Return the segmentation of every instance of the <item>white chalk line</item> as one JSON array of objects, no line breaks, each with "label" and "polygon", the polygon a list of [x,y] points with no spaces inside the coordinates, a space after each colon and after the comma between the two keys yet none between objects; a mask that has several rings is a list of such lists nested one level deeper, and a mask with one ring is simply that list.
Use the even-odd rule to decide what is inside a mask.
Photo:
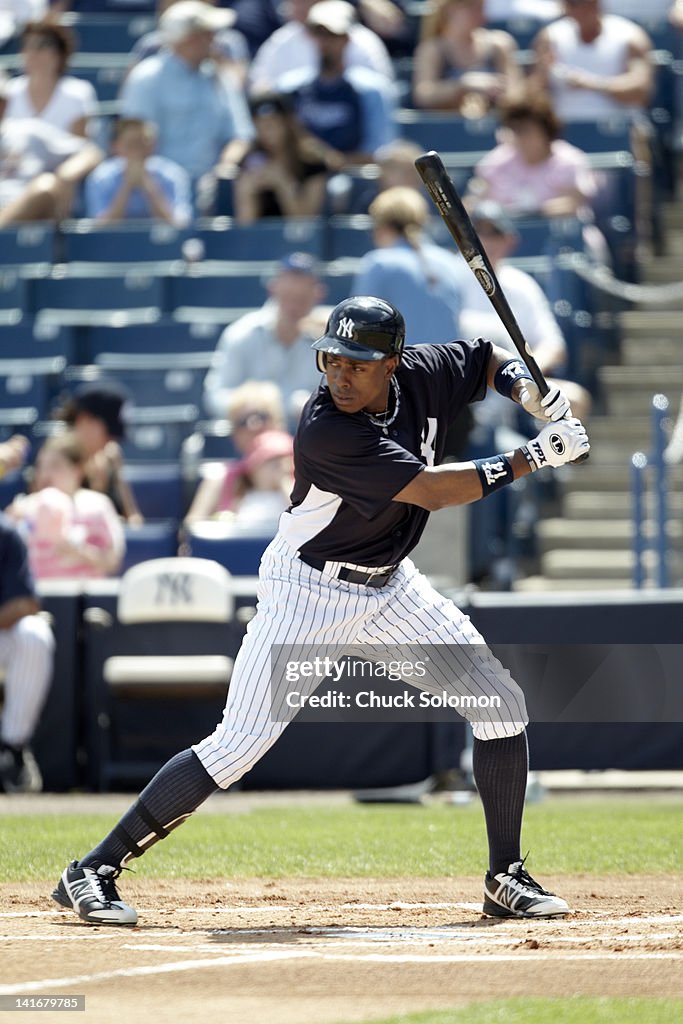
[{"label": "white chalk line", "polygon": [[120,978],[134,978],[232,966],[290,960],[314,960],[330,962],[369,962],[391,964],[449,964],[518,962],[522,960],[565,962],[635,961],[656,960],[664,961],[683,960],[683,954],[671,953],[585,953],[545,954],[540,952],[503,954],[447,954],[443,955],[373,954],[344,954],[326,953],[310,950],[284,950],[187,960],[170,963],[112,970],[57,978],[34,979],[11,985],[0,985],[0,995],[13,995],[31,992],[51,991]]}]

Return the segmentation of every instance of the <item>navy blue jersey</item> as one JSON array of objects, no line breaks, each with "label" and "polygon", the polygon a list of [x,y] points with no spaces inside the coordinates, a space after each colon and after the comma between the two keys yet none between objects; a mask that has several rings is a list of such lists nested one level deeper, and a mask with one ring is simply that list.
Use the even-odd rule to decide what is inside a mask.
[{"label": "navy blue jersey", "polygon": [[4,514],[0,513],[0,606],[13,599],[28,597],[35,597],[34,581],[29,569],[27,548],[14,523]]},{"label": "navy blue jersey", "polygon": [[443,460],[447,430],[468,403],[482,399],[486,392],[486,373],[492,344],[482,339],[406,348],[395,376],[400,389],[400,409],[394,422],[386,430],[373,424],[364,412],[349,414],[337,409],[325,382],[310,398],[302,412],[294,446],[295,481],[290,509],[281,517],[280,532],[296,550],[310,557],[374,567],[395,565],[417,545],[426,524],[429,512],[417,506],[391,500],[426,466],[438,465]]}]

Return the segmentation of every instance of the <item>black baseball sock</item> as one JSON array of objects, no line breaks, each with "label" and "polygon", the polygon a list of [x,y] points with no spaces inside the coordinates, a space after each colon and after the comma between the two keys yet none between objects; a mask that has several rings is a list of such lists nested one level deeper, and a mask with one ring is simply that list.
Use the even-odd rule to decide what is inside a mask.
[{"label": "black baseball sock", "polygon": [[78,862],[80,866],[98,867],[103,864],[118,867],[130,858],[140,856],[153,844],[165,837],[195,811],[218,787],[192,750],[188,749],[174,756],[153,778],[113,830],[91,851]]},{"label": "black baseball sock", "polygon": [[520,838],[528,769],[528,751],[526,731],[518,735],[485,741],[475,738],[473,746],[473,769],[475,781],[484,807],[489,847],[489,869],[492,875],[507,870],[510,864],[521,859],[520,848]]}]

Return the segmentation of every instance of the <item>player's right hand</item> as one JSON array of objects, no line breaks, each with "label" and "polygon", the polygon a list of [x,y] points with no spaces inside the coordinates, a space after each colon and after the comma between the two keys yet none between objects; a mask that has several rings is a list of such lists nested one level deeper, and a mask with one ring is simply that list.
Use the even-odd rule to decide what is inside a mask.
[{"label": "player's right hand", "polygon": [[586,431],[581,421],[574,417],[545,425],[535,438],[529,441],[523,450],[533,470],[549,466],[556,468],[577,459],[590,451],[590,445]]}]

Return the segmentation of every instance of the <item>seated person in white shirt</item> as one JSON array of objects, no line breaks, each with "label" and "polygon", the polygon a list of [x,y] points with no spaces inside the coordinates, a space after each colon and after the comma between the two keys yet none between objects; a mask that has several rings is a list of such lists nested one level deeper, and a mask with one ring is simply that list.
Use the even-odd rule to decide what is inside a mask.
[{"label": "seated person in white shirt", "polygon": [[[512,310],[540,368],[551,384],[559,385],[569,399],[573,415],[583,419],[590,413],[591,399],[589,392],[578,383],[564,379],[550,379],[551,374],[560,373],[567,356],[566,342],[546,297],[536,280],[524,271],[504,261],[517,247],[518,239],[513,222],[498,203],[485,199],[469,213]],[[517,355],[513,343],[474,275],[468,273],[462,280],[462,309],[460,315],[462,337],[482,336],[510,350],[512,355]],[[508,403],[496,400],[501,397],[491,392],[484,401],[472,407],[477,421],[495,425],[506,415]]]},{"label": "seated person in white shirt", "polygon": [[69,59],[74,51],[74,39],[67,29],[51,20],[47,19],[39,22],[29,22],[23,29],[21,40],[21,55],[24,73],[10,81],[7,92],[7,117],[12,119],[37,118],[56,128],[82,136],[87,134],[89,121],[97,111],[97,96],[93,85],[86,80],[66,74]]},{"label": "seated person in white shirt", "polygon": [[147,218],[161,220],[179,227],[187,225],[192,216],[190,179],[186,171],[172,160],[154,154],[156,131],[152,124],[136,118],[119,118],[113,126],[112,156],[100,164],[88,177],[85,184],[85,216],[106,223],[113,223],[125,219]]},{"label": "seated person in white shirt", "polygon": [[324,323],[324,313],[315,309],[324,299],[324,287],[319,279],[314,259],[307,253],[291,253],[281,261],[277,272],[268,285],[269,298],[262,307],[241,317],[223,331],[217,346],[212,367],[207,374],[204,385],[204,405],[211,416],[224,417],[230,393],[247,380],[276,382],[282,391],[288,422],[296,424],[303,403],[320,381],[320,376],[310,355],[310,347]]}]

